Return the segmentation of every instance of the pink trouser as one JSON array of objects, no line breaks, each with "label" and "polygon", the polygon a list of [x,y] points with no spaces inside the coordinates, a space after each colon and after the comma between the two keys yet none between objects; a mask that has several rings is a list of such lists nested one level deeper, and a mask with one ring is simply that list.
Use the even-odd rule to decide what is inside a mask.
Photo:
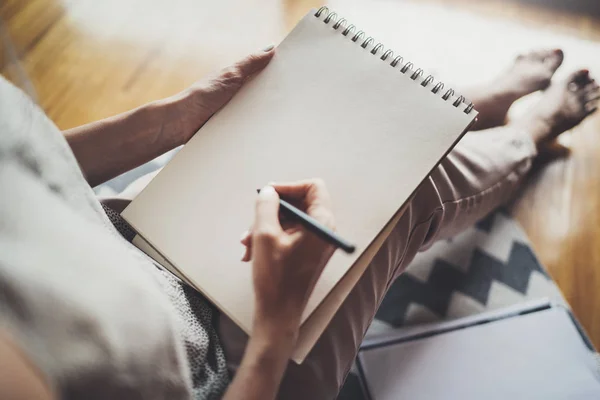
[{"label": "pink trouser", "polygon": [[[536,154],[535,147],[528,134],[506,127],[501,127],[484,131],[468,133],[453,150],[421,185],[410,202],[407,209],[357,284],[336,314],[326,330],[303,364],[299,365],[290,362],[280,389],[279,397],[283,399],[335,399],[355,358],[363,338],[392,282],[403,272],[417,253],[429,247],[437,240],[449,237],[470,226],[510,198],[529,169]],[[241,360],[247,338],[244,333],[226,317],[220,317],[220,336],[230,365],[235,369]]]}]

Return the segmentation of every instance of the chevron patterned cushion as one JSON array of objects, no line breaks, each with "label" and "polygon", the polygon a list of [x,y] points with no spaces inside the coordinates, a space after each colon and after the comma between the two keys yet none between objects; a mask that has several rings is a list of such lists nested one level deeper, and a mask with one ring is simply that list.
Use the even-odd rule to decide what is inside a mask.
[{"label": "chevron patterned cushion", "polygon": [[524,233],[516,221],[502,209],[490,215],[470,229],[449,240],[437,243],[429,250],[418,255],[406,270],[390,288],[376,316],[376,321],[370,329],[371,334],[388,329],[397,329],[405,326],[458,318],[540,298],[548,298],[566,305],[560,291],[537,259]]}]

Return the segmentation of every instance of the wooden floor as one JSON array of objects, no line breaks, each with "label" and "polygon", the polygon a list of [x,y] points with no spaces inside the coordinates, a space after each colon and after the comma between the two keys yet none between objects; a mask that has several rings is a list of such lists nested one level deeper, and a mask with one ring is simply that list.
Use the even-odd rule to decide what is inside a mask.
[{"label": "wooden floor", "polygon": [[[112,115],[152,100],[176,93],[206,73],[230,62],[254,49],[278,42],[308,8],[320,6],[321,0],[102,0],[1,0],[0,5],[0,72],[29,92],[60,128],[68,128]],[[515,213],[524,226],[541,258],[556,280],[597,347],[600,347],[600,142],[600,117],[596,116],[594,122],[588,123],[574,135],[571,156],[547,166],[534,176],[515,206]],[[543,27],[585,39],[600,41],[600,19],[591,15],[588,9],[582,11],[572,8],[579,2],[593,4],[588,0],[561,1],[570,5],[568,10],[537,6],[535,0],[479,0],[425,0],[429,3],[469,10],[476,14],[522,22],[535,27]]]}]

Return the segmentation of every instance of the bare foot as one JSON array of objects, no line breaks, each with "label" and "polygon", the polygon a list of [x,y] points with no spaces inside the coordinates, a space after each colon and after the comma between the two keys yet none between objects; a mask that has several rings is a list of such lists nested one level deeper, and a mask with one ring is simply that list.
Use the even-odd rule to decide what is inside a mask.
[{"label": "bare foot", "polygon": [[559,49],[537,51],[518,56],[511,67],[489,84],[474,88],[465,91],[466,96],[472,101],[479,112],[479,121],[474,129],[486,129],[504,124],[509,108],[515,101],[524,96],[534,92],[548,87],[555,72],[562,63],[565,54]]},{"label": "bare foot", "polygon": [[517,98],[546,88],[550,85],[552,77],[562,63],[564,56],[563,51],[559,49],[549,50],[535,51],[517,57],[514,63],[503,75],[499,77],[495,84],[502,91]]},{"label": "bare foot", "polygon": [[538,104],[522,118],[513,124],[529,133],[530,133],[539,150],[562,133],[576,126],[597,109],[598,100],[600,96],[600,87],[589,75],[589,70],[580,70],[573,73],[564,81],[550,86]]}]

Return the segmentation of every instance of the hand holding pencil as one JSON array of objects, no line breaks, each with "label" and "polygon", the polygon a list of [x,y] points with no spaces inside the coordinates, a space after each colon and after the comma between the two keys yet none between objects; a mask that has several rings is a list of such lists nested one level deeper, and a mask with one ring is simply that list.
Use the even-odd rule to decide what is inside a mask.
[{"label": "hand holding pencil", "polygon": [[[327,242],[349,254],[355,252],[355,246],[340,236],[332,229],[307,213],[303,211],[286,200],[280,198],[279,203],[280,219],[283,226],[290,226],[290,222],[299,224],[312,233]],[[301,197],[304,207],[308,209],[307,204],[311,204],[311,208],[310,213],[318,215],[321,213],[320,217],[333,226],[333,217],[330,209],[325,211],[325,216],[319,207],[328,208],[323,206],[323,201],[318,199],[317,189],[310,194],[306,187],[321,185],[325,189],[324,182],[318,180],[304,181],[278,185],[279,189],[291,196],[285,198],[298,201]],[[247,248],[242,258],[243,261],[249,261],[251,253],[251,233],[248,231],[242,235],[241,242]],[[312,194],[312,199],[306,196]],[[259,194],[261,189],[256,189]]]},{"label": "hand holding pencil", "polygon": [[[318,279],[338,244],[331,237],[335,228],[329,195],[324,183],[320,180],[307,180],[291,183],[274,184],[261,189],[257,197],[254,223],[252,229],[243,236],[241,242],[246,248],[242,261],[252,261],[256,301],[256,326],[266,329],[283,324],[293,330],[299,326],[301,314]],[[286,199],[284,204],[282,198]]]}]

